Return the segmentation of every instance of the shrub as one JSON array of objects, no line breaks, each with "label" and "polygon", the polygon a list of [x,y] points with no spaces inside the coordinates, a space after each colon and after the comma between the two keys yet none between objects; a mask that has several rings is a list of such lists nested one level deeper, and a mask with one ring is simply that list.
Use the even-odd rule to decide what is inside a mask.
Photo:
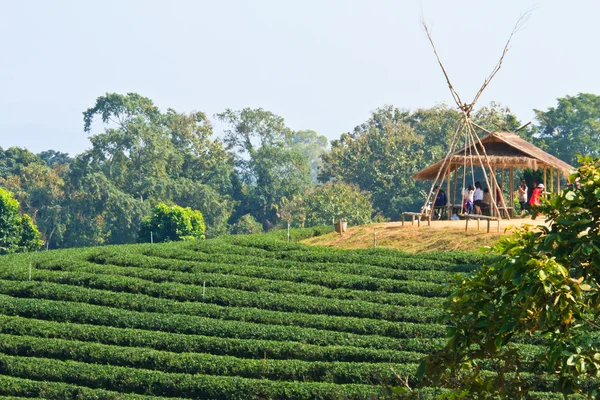
[{"label": "shrub", "polygon": [[139,234],[139,242],[150,242],[152,236],[154,242],[203,239],[206,227],[205,226],[203,215],[200,211],[189,208],[184,208],[176,205],[170,206],[163,203],[159,203],[154,208],[150,217],[144,218]]},{"label": "shrub", "polygon": [[41,245],[40,233],[30,217],[26,215],[21,216],[19,209],[19,203],[14,199],[12,194],[6,190],[0,189],[0,254],[5,254],[37,250]]},{"label": "shrub", "polygon": [[249,234],[260,233],[263,231],[262,226],[252,215],[246,214],[241,217],[232,227],[231,232],[235,234]]}]

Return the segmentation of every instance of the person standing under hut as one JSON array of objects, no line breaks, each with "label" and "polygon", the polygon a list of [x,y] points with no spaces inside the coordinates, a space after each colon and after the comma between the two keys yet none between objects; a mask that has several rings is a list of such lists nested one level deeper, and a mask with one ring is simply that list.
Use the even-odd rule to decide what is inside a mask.
[{"label": "person standing under hut", "polygon": [[541,204],[541,196],[543,192],[545,187],[542,183],[538,184],[536,188],[533,189],[532,195],[529,201],[530,208],[533,210],[534,209]]},{"label": "person standing under hut", "polygon": [[474,193],[474,188],[471,184],[465,189],[463,191],[463,207],[464,211],[468,214],[472,214],[474,205],[473,203]]},{"label": "person standing under hut", "polygon": [[482,213],[485,212],[488,214],[490,214],[491,205],[492,201],[492,196],[490,190],[486,187],[483,191],[483,199],[480,207],[482,211]]},{"label": "person standing under hut", "polygon": [[520,212],[521,218],[527,210],[528,206],[527,200],[528,196],[528,188],[526,183],[524,179],[521,179],[520,183],[517,190],[517,196],[520,206]]},{"label": "person standing under hut", "polygon": [[483,196],[484,194],[479,181],[475,182],[475,190],[473,196],[473,202],[475,210],[475,214],[479,214],[479,216],[482,212],[482,208]]},{"label": "person standing under hut", "polygon": [[[437,191],[437,196],[434,203],[434,207],[446,207],[447,205],[447,196],[443,189],[439,188],[437,184],[434,188],[434,192]],[[442,208],[442,212],[438,215],[436,211],[435,218],[436,219],[441,218],[443,213],[443,209]]]}]

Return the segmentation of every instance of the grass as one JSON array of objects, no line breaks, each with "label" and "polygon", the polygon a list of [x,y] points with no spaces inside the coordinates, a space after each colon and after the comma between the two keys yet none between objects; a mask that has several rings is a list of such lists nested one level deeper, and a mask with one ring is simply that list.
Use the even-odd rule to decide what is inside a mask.
[{"label": "grass", "polygon": [[331,233],[305,239],[303,243],[315,246],[324,246],[345,249],[363,249],[372,248],[374,244],[374,232],[377,233],[376,247],[396,249],[410,253],[440,252],[453,251],[477,251],[484,247],[491,247],[501,238],[511,232],[514,228],[522,223],[537,224],[544,224],[541,220],[534,221],[527,219],[517,219],[510,221],[500,221],[500,232],[496,232],[495,223],[492,222],[491,233],[486,233],[486,223],[482,221],[480,230],[476,229],[476,221],[469,222],[469,230],[465,232],[465,221],[433,221],[430,228],[425,221],[420,227],[407,222],[403,228],[400,222],[380,223],[351,227],[344,234]]}]

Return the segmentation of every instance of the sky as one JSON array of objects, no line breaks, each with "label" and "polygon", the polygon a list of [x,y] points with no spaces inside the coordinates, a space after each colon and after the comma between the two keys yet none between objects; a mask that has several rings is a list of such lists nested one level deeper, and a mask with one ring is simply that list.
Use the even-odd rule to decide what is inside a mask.
[{"label": "sky", "polygon": [[[534,119],[533,109],[545,110],[556,105],[557,98],[584,92],[600,94],[598,39],[600,35],[600,2],[592,0],[544,0],[540,2],[525,0],[311,0],[295,1],[269,0],[188,0],[18,1],[0,0],[0,147],[22,146],[36,153],[52,149],[76,155],[91,147],[88,136],[83,130],[82,112],[93,106],[97,97],[109,92],[136,92],[151,99],[163,110],[173,108],[179,112],[203,111],[212,119],[217,135],[224,129],[213,116],[227,108],[261,107],[284,117],[290,129],[312,129],[332,140],[368,119],[373,110],[386,104],[413,110],[442,103],[453,104],[451,95],[419,21],[422,12],[452,81],[463,100],[472,99],[486,77],[491,72],[517,19],[532,6],[536,7],[524,28],[515,36],[503,66],[477,104],[482,105],[494,101],[510,108],[523,123]],[[104,128],[97,123],[96,134]]]}]

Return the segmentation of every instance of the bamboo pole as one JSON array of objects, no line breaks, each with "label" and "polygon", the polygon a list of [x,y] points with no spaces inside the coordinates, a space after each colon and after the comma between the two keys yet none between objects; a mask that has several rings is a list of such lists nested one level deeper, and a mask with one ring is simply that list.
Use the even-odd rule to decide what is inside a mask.
[{"label": "bamboo pole", "polygon": [[449,195],[451,188],[451,173],[450,164],[448,165],[447,182],[447,194],[446,198],[447,204],[447,219],[450,220],[452,207],[450,203],[450,199]]},{"label": "bamboo pole", "polygon": [[454,187],[452,203],[453,205],[456,204],[457,183],[457,177],[459,168],[457,167],[454,172],[454,183],[453,181]]},{"label": "bamboo pole", "polygon": [[[501,168],[501,181],[500,179],[501,185],[501,190],[502,194],[504,194],[506,189],[505,180],[505,169],[503,165]],[[506,204],[503,205],[506,207]]]},{"label": "bamboo pole", "polygon": [[552,167],[550,167],[550,190],[551,194],[554,190],[554,171]]},{"label": "bamboo pole", "polygon": [[511,166],[509,169],[509,183],[510,207],[513,208],[513,213],[514,211],[514,193],[513,195],[514,189],[514,167]]},{"label": "bamboo pole", "polygon": [[559,170],[557,170],[557,192],[560,192],[561,188],[560,190],[560,183],[562,172]]},{"label": "bamboo pole", "polygon": [[[473,141],[473,147],[479,159],[481,165],[481,157],[479,151],[475,142],[474,138],[477,138],[478,142],[482,149],[482,151],[485,157],[485,160],[491,173],[492,169],[489,162],[489,158],[487,157],[487,153],[485,152],[485,148],[482,144],[479,138],[475,132],[473,127],[469,123],[469,127],[468,132],[470,136]],[[491,185],[487,175],[485,166],[483,166],[482,169],[486,183],[487,187],[491,187],[494,185]],[[492,204],[497,215],[500,215],[500,213],[495,200],[495,192],[492,198]],[[466,121],[469,121],[469,117],[463,111],[463,115],[465,116]],[[495,177],[493,177],[492,182],[495,183]]]},{"label": "bamboo pole", "polygon": [[544,191],[548,190],[547,189],[547,170],[546,166],[544,166],[543,177]]},{"label": "bamboo pole", "polygon": [[[433,183],[426,199],[422,210],[425,210],[429,202],[442,171],[444,171],[443,177],[447,174],[444,168],[449,161],[452,155],[462,133],[465,129],[466,123],[462,123],[457,129],[452,140],[451,145],[448,152],[445,157]],[[432,205],[429,212],[429,218],[432,218],[434,208],[433,204],[440,190],[437,190],[434,195]],[[440,184],[443,184],[443,178]]]},{"label": "bamboo pole", "polygon": [[[478,143],[481,147],[483,155],[487,165],[491,172],[492,168],[486,151],[479,137],[476,133],[473,127],[469,125],[472,131],[472,135],[476,138]],[[494,209],[499,217],[501,216],[497,205],[495,193],[492,197],[492,201]],[[486,168],[482,168],[486,182],[489,188],[490,186],[485,169]],[[481,161],[481,156],[480,156],[476,146],[474,146],[478,155],[478,157]],[[493,182],[497,185],[495,176],[493,176]],[[465,115],[466,120],[469,121],[468,115]],[[501,193],[501,201],[504,203],[503,197]],[[510,216],[507,215],[507,216],[510,221]]]}]

